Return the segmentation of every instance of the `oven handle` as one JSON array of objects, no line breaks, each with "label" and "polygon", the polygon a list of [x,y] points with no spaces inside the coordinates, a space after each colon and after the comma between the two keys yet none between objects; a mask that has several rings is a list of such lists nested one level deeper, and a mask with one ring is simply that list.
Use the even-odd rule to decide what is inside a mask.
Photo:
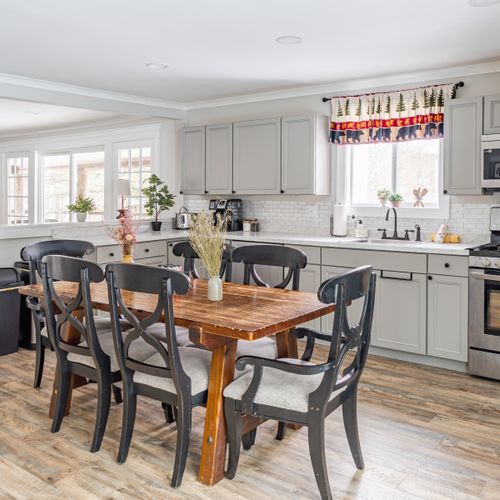
[{"label": "oven handle", "polygon": [[484,273],[470,272],[470,276],[474,278],[484,280],[482,281],[487,281],[500,282],[500,275],[496,275],[488,274]]}]

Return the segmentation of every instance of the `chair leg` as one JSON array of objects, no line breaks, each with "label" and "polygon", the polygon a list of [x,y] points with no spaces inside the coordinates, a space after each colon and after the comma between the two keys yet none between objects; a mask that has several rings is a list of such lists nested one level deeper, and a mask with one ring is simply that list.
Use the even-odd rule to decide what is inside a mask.
[{"label": "chair leg", "polygon": [[130,445],[134,427],[136,414],[136,407],[137,397],[134,391],[133,382],[123,380],[123,390],[124,398],[123,405],[122,426],[119,450],[117,458],[118,463],[124,463],[127,457]]},{"label": "chair leg", "polygon": [[71,379],[71,373],[63,368],[60,363],[57,371],[57,396],[56,403],[51,430],[52,434],[59,431],[64,416],[68,401],[70,391]]},{"label": "chair leg", "polygon": [[162,403],[162,407],[165,415],[166,423],[169,424],[174,422],[175,420],[174,411],[172,405],[171,405],[167,403]]},{"label": "chair leg", "polygon": [[257,431],[257,427],[244,435],[242,437],[242,444],[244,449],[246,450],[250,450],[255,443]]},{"label": "chair leg", "polygon": [[364,463],[359,438],[357,418],[357,390],[355,390],[350,398],[349,398],[342,404],[343,420],[347,438],[354,462],[356,466],[360,470],[364,468]]},{"label": "chair leg", "polygon": [[106,427],[111,403],[111,385],[109,377],[102,377],[98,382],[98,390],[97,403],[96,420],[93,438],[91,446],[91,452],[93,453],[99,451],[102,442]]},{"label": "chair leg", "polygon": [[235,409],[234,400],[226,399],[224,405],[224,409],[227,429],[228,451],[228,462],[227,469],[225,474],[226,478],[231,479],[235,477],[240,455],[242,439],[242,423],[241,414]]},{"label": "chair leg", "polygon": [[310,415],[308,426],[308,440],[310,456],[315,477],[322,500],[331,500],[332,498],[328,477],[328,473],[325,453],[324,430],[324,417],[320,416],[316,417]]},{"label": "chair leg", "polygon": [[286,432],[287,424],[284,422],[280,422],[282,421],[278,422],[278,427],[276,437],[277,440],[283,440],[286,434]]},{"label": "chair leg", "polygon": [[36,363],[34,381],[33,387],[36,388],[40,387],[42,379],[43,373],[45,353],[45,347],[42,343],[41,339],[39,335],[37,335],[36,344]]},{"label": "chair leg", "polygon": [[181,402],[176,415],[177,427],[177,438],[175,459],[171,482],[171,486],[175,488],[179,487],[181,484],[186,464],[187,457],[191,434],[192,414],[191,401]]},{"label": "chair leg", "polygon": [[114,385],[111,385],[113,394],[116,404],[121,404],[123,401],[122,392],[120,388]]}]

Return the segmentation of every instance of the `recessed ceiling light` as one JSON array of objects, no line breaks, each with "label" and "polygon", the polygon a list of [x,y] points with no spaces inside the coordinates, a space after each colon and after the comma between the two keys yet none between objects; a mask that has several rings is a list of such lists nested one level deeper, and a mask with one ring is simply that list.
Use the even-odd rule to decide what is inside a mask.
[{"label": "recessed ceiling light", "polygon": [[164,70],[168,68],[168,65],[163,63],[158,63],[153,62],[146,64],[146,67],[150,69],[157,70]]},{"label": "recessed ceiling light", "polygon": [[275,39],[276,42],[280,44],[287,45],[294,45],[301,44],[303,40],[302,39],[301,37],[297,36],[280,36]]},{"label": "recessed ceiling light", "polygon": [[40,111],[31,111],[27,110],[29,111],[25,111],[25,114],[34,115],[39,115],[40,113]]},{"label": "recessed ceiling light", "polygon": [[471,6],[476,7],[485,7],[500,3],[500,0],[468,0],[468,4]]}]

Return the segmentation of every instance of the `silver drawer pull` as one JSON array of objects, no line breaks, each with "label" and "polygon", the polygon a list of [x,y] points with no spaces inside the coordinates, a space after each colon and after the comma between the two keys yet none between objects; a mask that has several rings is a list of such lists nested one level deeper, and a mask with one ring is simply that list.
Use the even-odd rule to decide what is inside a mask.
[{"label": "silver drawer pull", "polygon": [[486,281],[500,282],[500,275],[485,274],[481,273],[474,272],[470,272],[470,276],[474,278]]},{"label": "silver drawer pull", "polygon": [[380,272],[380,278],[385,279],[397,280],[402,281],[412,281],[413,279],[413,273],[411,272],[409,273],[409,277],[405,277],[391,276],[384,275],[384,271],[382,269]]}]

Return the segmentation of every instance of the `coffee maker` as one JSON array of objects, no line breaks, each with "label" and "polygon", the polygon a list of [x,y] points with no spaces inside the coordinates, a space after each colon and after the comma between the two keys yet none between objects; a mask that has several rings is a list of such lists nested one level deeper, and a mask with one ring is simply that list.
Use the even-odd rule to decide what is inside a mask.
[{"label": "coffee maker", "polygon": [[212,199],[209,203],[209,208],[213,213],[215,223],[219,214],[227,219],[227,232],[242,231],[243,212],[242,199],[230,199],[226,200],[222,199]]}]

